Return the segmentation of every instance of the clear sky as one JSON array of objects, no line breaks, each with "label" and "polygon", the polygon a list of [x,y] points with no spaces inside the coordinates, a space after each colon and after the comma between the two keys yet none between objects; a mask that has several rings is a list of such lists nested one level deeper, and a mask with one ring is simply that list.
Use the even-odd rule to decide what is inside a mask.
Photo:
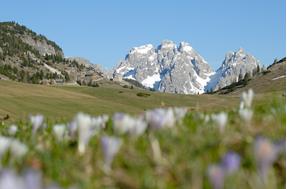
[{"label": "clear sky", "polygon": [[50,0],[46,1],[34,0],[1,0],[0,21],[15,21],[28,27],[36,32],[44,35],[61,46],[66,56],[77,56],[84,57],[95,63],[101,64],[109,69],[122,60],[132,47],[150,43],[157,46],[163,39],[169,39],[176,42],[187,41],[203,56],[214,69],[218,68],[222,62],[227,51],[234,51],[241,47],[259,59],[263,64],[268,65],[273,62],[274,58],[281,58],[285,56],[286,27],[285,12],[285,0],[178,0],[104,0],[100,1],[94,0]]}]

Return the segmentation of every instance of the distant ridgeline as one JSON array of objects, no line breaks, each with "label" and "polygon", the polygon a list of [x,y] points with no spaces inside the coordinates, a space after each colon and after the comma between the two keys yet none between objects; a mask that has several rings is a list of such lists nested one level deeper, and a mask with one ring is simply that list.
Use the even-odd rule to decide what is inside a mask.
[{"label": "distant ridgeline", "polygon": [[81,84],[89,84],[90,81],[86,81],[86,76],[97,75],[103,77],[99,75],[100,71],[98,67],[88,63],[83,63],[78,59],[64,58],[64,54],[62,50],[55,42],[48,40],[45,36],[37,34],[29,29],[14,22],[0,22],[0,79],[9,79],[17,81],[39,84],[51,84],[69,82],[77,82]]}]

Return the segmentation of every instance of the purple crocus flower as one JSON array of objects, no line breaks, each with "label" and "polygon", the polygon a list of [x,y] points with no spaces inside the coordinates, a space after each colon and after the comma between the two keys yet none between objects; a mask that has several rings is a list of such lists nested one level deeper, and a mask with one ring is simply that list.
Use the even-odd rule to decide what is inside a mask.
[{"label": "purple crocus flower", "polygon": [[5,169],[1,171],[0,178],[0,189],[25,189],[25,187],[23,179],[17,175],[14,171],[7,169]]},{"label": "purple crocus flower", "polygon": [[254,145],[254,149],[255,157],[259,173],[263,181],[265,181],[268,174],[268,172],[270,168],[276,160],[278,157],[279,153],[283,151],[285,146],[285,140],[284,143],[280,142],[276,144],[272,143],[269,139],[262,137],[258,137],[255,142]]},{"label": "purple crocus flower", "polygon": [[25,185],[27,189],[39,189],[43,188],[42,176],[41,172],[38,171],[33,169],[29,169],[25,171],[23,176],[24,178]]},{"label": "purple crocus flower", "polygon": [[221,166],[222,166],[226,174],[230,175],[231,174],[235,172],[239,169],[240,165],[240,159],[241,159],[239,155],[237,153],[233,152],[229,152],[226,154],[225,155],[222,160]]},{"label": "purple crocus flower", "polygon": [[224,186],[224,168],[223,170],[222,166],[218,165],[210,165],[208,168],[208,178],[213,188],[214,189],[222,189]]},{"label": "purple crocus flower", "polygon": [[114,157],[118,152],[122,143],[122,142],[119,138],[113,137],[112,137],[105,136],[101,138],[101,143],[104,159],[104,171],[109,172],[111,168],[112,160],[113,162]]}]

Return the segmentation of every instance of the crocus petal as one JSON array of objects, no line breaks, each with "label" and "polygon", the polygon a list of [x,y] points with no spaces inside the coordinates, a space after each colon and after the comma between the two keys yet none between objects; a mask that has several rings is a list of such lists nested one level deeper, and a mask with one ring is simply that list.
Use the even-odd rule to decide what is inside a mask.
[{"label": "crocus petal", "polygon": [[241,159],[239,155],[236,153],[232,152],[228,152],[227,155],[226,153],[222,160],[222,166],[224,170],[227,174],[231,174],[235,172],[239,169],[240,165],[240,159]]},{"label": "crocus petal", "polygon": [[106,171],[110,170],[111,166],[113,160],[115,155],[117,154],[119,150],[121,145],[122,145],[122,141],[118,138],[114,137],[112,137],[105,136],[101,138],[101,143],[104,159],[104,168]]},{"label": "crocus petal", "polygon": [[210,165],[208,168],[208,178],[213,188],[214,189],[222,189],[224,185],[224,171],[222,167],[218,165]]},{"label": "crocus petal", "polygon": [[213,121],[218,127],[221,133],[223,133],[224,130],[227,123],[228,117],[228,116],[225,112],[221,112],[221,113],[211,115],[211,118]]},{"label": "crocus petal", "polygon": [[247,123],[249,123],[251,120],[253,115],[253,111],[249,109],[245,108],[244,109],[240,109],[239,112],[240,118],[242,119]]},{"label": "crocus petal", "polygon": [[38,114],[34,116],[30,116],[30,120],[32,124],[33,129],[33,133],[35,134],[39,128],[43,125],[44,117],[43,115]]},{"label": "crocus petal", "polygon": [[66,130],[66,125],[62,124],[56,124],[58,125],[54,125],[53,128],[53,133],[57,139],[58,141],[62,141],[64,137]]}]

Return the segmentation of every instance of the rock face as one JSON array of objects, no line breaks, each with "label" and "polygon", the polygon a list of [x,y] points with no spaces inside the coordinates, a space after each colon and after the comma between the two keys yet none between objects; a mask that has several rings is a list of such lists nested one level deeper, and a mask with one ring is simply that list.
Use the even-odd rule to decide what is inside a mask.
[{"label": "rock face", "polygon": [[217,70],[215,74],[211,76],[210,81],[205,88],[206,91],[211,90],[215,91],[226,86],[227,86],[244,78],[245,75],[248,74],[252,77],[253,73],[257,71],[257,69],[261,67],[260,62],[253,56],[247,53],[241,48],[236,52],[229,52],[227,53],[223,62],[220,68],[218,69]]},{"label": "rock face", "polygon": [[26,34],[22,36],[21,35],[21,40],[22,39],[24,43],[26,43],[31,46],[38,51],[41,55],[45,56],[46,55],[56,55],[63,56],[63,53],[61,49],[56,47],[49,43],[49,42],[51,42],[44,38],[42,39],[35,39],[35,37],[33,38],[30,34]]},{"label": "rock face", "polygon": [[150,44],[132,48],[126,57],[115,70],[113,74],[113,78],[124,78],[136,80],[146,87],[157,91],[174,93],[191,94],[200,94],[210,90],[217,90],[230,84],[236,81],[247,73],[251,73],[260,65],[258,60],[254,57],[244,52],[244,50],[240,49],[236,52],[231,52],[227,54],[221,67],[214,73],[208,63],[186,42],[181,42],[178,47],[174,42],[168,40],[162,42],[156,49]]},{"label": "rock face", "polygon": [[178,47],[174,42],[166,40],[161,43],[156,49],[150,44],[133,48],[126,57],[124,61],[121,62],[113,74],[114,78],[120,77],[137,80],[139,82],[143,85],[154,90],[165,92],[175,93],[192,94],[203,93],[205,85],[209,80],[209,76],[212,75],[212,70],[205,60],[186,42],[181,42]]}]

